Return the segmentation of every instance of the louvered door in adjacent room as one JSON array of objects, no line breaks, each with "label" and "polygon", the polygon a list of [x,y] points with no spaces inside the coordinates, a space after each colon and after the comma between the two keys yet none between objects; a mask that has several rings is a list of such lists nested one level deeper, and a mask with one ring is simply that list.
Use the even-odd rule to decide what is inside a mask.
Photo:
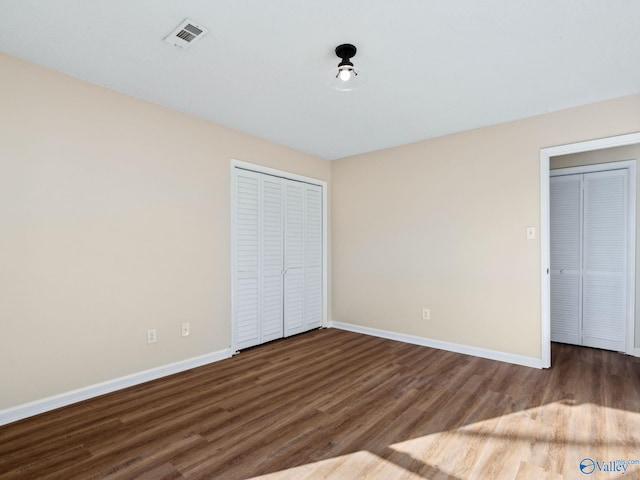
[{"label": "louvered door in adjacent room", "polygon": [[550,177],[550,203],[551,207],[550,222],[551,266],[550,272],[551,286],[551,340],[558,342],[582,345],[582,198],[582,174]]},{"label": "louvered door in adjacent room", "polygon": [[628,302],[629,235],[629,173],[627,168],[578,174],[561,175],[559,171],[552,174],[550,181],[551,271],[551,341],[574,344],[625,352],[626,342]]},{"label": "louvered door in adjacent room", "polygon": [[243,169],[234,168],[235,191],[234,196],[234,241],[233,330],[235,349],[241,349],[299,333],[322,326],[323,314],[323,209],[322,186]]},{"label": "louvered door in adjacent room", "polygon": [[626,317],[628,250],[627,214],[628,210],[628,170],[615,170],[585,174],[583,182],[584,197],[583,230],[583,345],[593,347],[625,352],[627,321]]}]

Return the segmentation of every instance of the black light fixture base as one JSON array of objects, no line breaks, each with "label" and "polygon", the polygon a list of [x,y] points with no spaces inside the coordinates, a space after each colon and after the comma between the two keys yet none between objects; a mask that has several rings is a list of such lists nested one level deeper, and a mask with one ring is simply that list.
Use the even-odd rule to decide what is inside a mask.
[{"label": "black light fixture base", "polygon": [[366,80],[366,76],[358,69],[356,69],[350,59],[356,55],[357,49],[353,44],[339,44],[335,49],[335,53],[341,60],[336,69],[331,70],[325,83],[331,88],[338,91],[349,91],[360,87]]},{"label": "black light fixture base", "polygon": [[355,46],[351,44],[343,44],[336,47],[335,51],[336,55],[344,61],[348,61],[348,60],[356,55],[357,50]]}]

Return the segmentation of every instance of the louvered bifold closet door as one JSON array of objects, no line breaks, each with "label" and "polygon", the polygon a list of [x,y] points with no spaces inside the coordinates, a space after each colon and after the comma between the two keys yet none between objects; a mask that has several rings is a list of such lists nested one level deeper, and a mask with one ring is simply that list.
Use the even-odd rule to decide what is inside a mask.
[{"label": "louvered bifold closet door", "polygon": [[258,173],[237,169],[236,174],[236,266],[234,292],[234,333],[236,348],[240,349],[260,344],[260,271],[259,267],[260,247],[260,177]]},{"label": "louvered bifold closet door", "polygon": [[582,277],[581,273],[582,257],[582,230],[581,226],[582,208],[582,174],[550,177],[550,253],[550,273],[551,289],[550,293],[551,341],[581,345],[582,340]]},{"label": "louvered bifold closet door", "polygon": [[305,331],[304,318],[304,252],[305,198],[305,183],[285,179],[285,209],[284,213],[285,223],[284,250],[284,337],[290,336]]},{"label": "louvered bifold closet door", "polygon": [[261,175],[261,252],[260,265],[261,269],[260,308],[261,343],[283,337],[283,289],[284,239],[284,193],[283,178],[266,175]]},{"label": "louvered bifold closet door", "polygon": [[239,350],[322,326],[324,314],[323,243],[323,192],[321,186],[301,182],[261,173],[235,168],[234,172],[235,200],[233,314],[233,332],[235,348]]},{"label": "louvered bifold closet door", "polygon": [[304,303],[304,329],[308,330],[321,327],[323,318],[323,273],[322,269],[323,261],[323,255],[322,240],[323,236],[322,223],[322,187],[308,184],[305,187],[305,217],[304,240],[304,290],[305,294]]},{"label": "louvered bifold closet door", "polygon": [[626,347],[626,263],[628,243],[627,220],[628,170],[614,170],[612,171],[588,173],[584,175],[584,234],[583,289],[584,300],[583,313],[583,345],[619,351],[624,351]]}]

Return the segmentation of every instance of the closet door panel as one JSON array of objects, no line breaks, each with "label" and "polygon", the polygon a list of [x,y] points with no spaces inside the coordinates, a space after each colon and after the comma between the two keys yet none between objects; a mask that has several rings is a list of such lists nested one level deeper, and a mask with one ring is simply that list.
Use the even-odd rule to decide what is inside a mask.
[{"label": "closet door panel", "polygon": [[613,276],[590,275],[584,277],[583,338],[583,345],[596,348],[600,348],[617,351],[624,351],[626,347],[625,342],[626,338],[625,279]]},{"label": "closet door panel", "polygon": [[284,309],[284,336],[287,337],[304,331],[304,278],[302,269],[296,269],[287,271],[284,282],[285,286],[284,293],[285,298]]},{"label": "closet door panel", "polygon": [[236,329],[235,334],[236,344],[238,349],[245,348],[256,345],[260,343],[259,326],[259,307],[258,303],[259,291],[259,283],[257,278],[239,278],[236,289],[237,300],[236,305]]},{"label": "closet door panel", "polygon": [[284,193],[283,182],[281,178],[265,175],[261,175],[261,298],[261,343],[283,337],[283,297],[284,231]]},{"label": "closet door panel", "polygon": [[627,170],[615,170],[584,174],[584,269],[586,273],[609,273],[619,275],[625,272],[626,265],[627,215],[626,207],[627,189]]},{"label": "closet door panel", "polygon": [[285,267],[284,286],[284,336],[290,336],[304,331],[304,262],[305,190],[305,184],[285,179],[284,244],[284,261]]},{"label": "closet door panel", "polygon": [[322,187],[314,185],[305,185],[305,227],[304,264],[304,329],[308,330],[322,326],[323,315],[323,280],[322,276],[323,256],[322,240],[323,236],[322,225]]},{"label": "closet door panel", "polygon": [[556,275],[552,278],[551,299],[551,341],[577,345],[581,345],[581,316],[582,306],[580,301],[581,295],[581,281],[580,277],[575,275],[569,276]]},{"label": "closet door panel", "polygon": [[260,343],[260,197],[260,178],[258,173],[239,170],[236,174],[236,189],[237,193],[236,202],[236,283],[234,290],[234,304],[235,308],[234,333],[237,348],[246,348]]},{"label": "closet door panel", "polygon": [[550,269],[551,293],[550,297],[551,317],[551,341],[581,345],[582,339],[582,279],[581,274],[582,250],[581,205],[582,175],[550,177],[550,228],[551,260]]},{"label": "closet door panel", "polygon": [[298,182],[285,180],[285,233],[284,237],[285,265],[286,270],[303,268],[304,262],[304,215],[305,211],[304,204],[304,184]]},{"label": "closet door panel", "polygon": [[584,175],[584,246],[583,279],[584,284],[583,343],[586,346],[624,351],[626,335],[626,285],[627,231],[627,170],[614,170],[610,171],[589,173]]},{"label": "closet door panel", "polygon": [[323,272],[322,187],[238,168],[234,172],[235,191],[234,204],[234,269],[233,302],[233,331],[235,348],[242,349],[322,326],[323,315]]}]

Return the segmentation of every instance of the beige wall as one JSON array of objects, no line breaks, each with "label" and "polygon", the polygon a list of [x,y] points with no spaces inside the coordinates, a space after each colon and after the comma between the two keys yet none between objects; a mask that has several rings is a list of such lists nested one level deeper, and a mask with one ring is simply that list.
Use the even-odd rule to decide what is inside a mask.
[{"label": "beige wall", "polygon": [[[332,165],[333,320],[369,327],[538,358],[540,352],[540,240],[528,241],[525,234],[526,226],[540,227],[540,148],[640,131],[640,94],[527,119],[489,127],[335,161]],[[422,307],[431,308],[431,320],[422,320]]]},{"label": "beige wall", "polygon": [[[553,157],[550,161],[550,168],[554,169],[603,163],[607,163],[628,160],[640,160],[640,144],[627,146]],[[636,276],[635,285],[636,289],[635,320],[635,345],[637,349],[640,345],[640,301],[640,259],[640,253],[639,242],[636,240]],[[640,238],[640,222],[637,217],[640,207],[640,195],[636,195],[636,239]],[[640,166],[636,165],[636,185],[640,185]]]},{"label": "beige wall", "polygon": [[[525,240],[525,226],[539,226],[539,148],[640,130],[640,95],[491,127],[336,161],[331,163],[0,54],[3,87],[0,91],[0,196],[0,326],[0,410],[136,372],[228,348],[230,337],[230,158],[249,161],[331,182],[332,314],[334,320],[535,357],[540,355],[539,242]],[[158,328],[159,342],[149,347],[145,342],[147,328]],[[179,327],[182,321],[191,321],[191,337],[180,338]],[[431,321],[421,320],[421,308],[431,308]]]},{"label": "beige wall", "polygon": [[[230,159],[235,158],[330,181],[329,162],[91,84],[0,54],[1,83],[0,96],[0,244],[0,410],[136,372],[228,348],[230,340]],[[158,328],[158,343],[146,345],[146,329]],[[180,322],[191,322],[191,337],[180,337]]]}]

